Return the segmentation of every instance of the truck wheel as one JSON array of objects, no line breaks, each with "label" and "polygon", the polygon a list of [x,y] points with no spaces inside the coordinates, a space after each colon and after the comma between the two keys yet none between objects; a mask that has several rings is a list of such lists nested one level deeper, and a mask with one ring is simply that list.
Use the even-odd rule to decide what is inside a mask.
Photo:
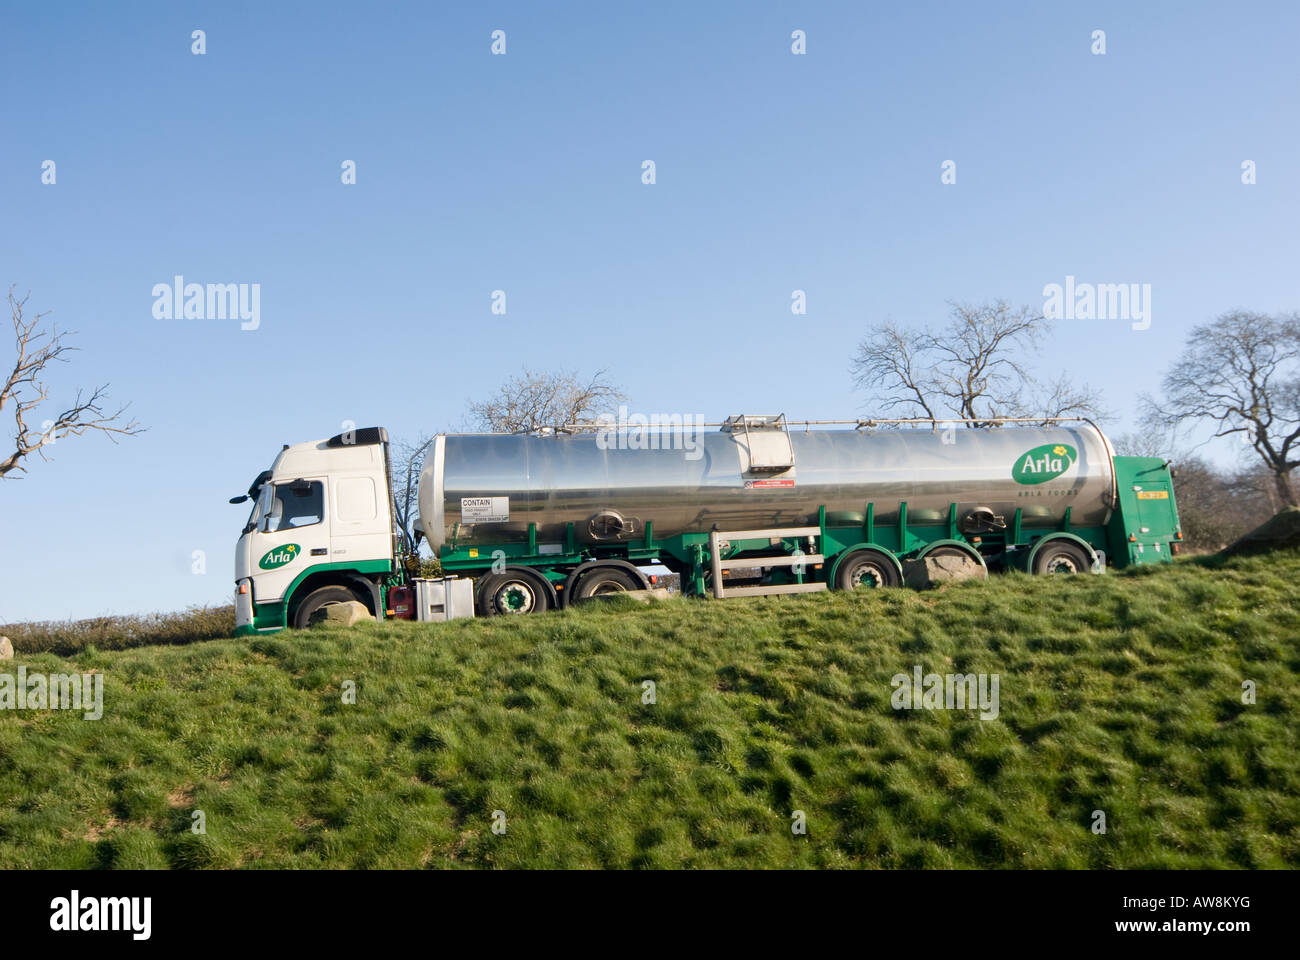
[{"label": "truck wheel", "polygon": [[1041,548],[1034,560],[1033,574],[1074,574],[1091,572],[1092,560],[1078,544],[1062,540],[1049,542]]},{"label": "truck wheel", "polygon": [[479,591],[479,610],[487,615],[504,615],[543,612],[549,609],[549,598],[544,586],[535,579],[534,575],[526,572],[508,570],[504,573],[490,574],[482,579]]},{"label": "truck wheel", "polygon": [[625,571],[611,567],[598,567],[581,576],[574,588],[571,602],[578,603],[595,597],[612,595],[639,589],[640,585]]},{"label": "truck wheel", "polygon": [[356,601],[365,602],[348,588],[340,586],[325,586],[317,589],[308,594],[299,605],[294,620],[294,628],[303,629],[311,626],[314,617],[324,608],[331,605]]},{"label": "truck wheel", "polygon": [[861,588],[897,587],[901,585],[901,577],[890,558],[877,550],[860,550],[850,554],[842,560],[837,569],[835,587],[842,590],[851,590]]}]

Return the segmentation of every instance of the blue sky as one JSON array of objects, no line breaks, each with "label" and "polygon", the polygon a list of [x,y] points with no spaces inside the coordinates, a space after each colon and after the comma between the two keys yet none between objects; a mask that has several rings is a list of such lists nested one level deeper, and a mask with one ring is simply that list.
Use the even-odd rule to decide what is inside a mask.
[{"label": "blue sky", "polygon": [[[0,622],[177,608],[229,598],[233,546],[246,509],[226,505],[284,444],[332,435],[347,419],[404,437],[461,423],[466,404],[521,368],[607,369],[639,411],[833,418],[863,413],[847,362],[867,327],[887,318],[912,326],[943,321],[948,300],[1004,299],[1041,307],[1045,283],[1150,282],[1153,325],[1142,332],[1119,320],[1062,322],[1040,357],[1043,370],[1065,369],[1106,391],[1114,433],[1134,428],[1137,394],[1153,388],[1190,327],[1236,306],[1269,313],[1300,308],[1296,263],[1300,150],[1294,46],[1300,11],[1294,4],[734,4],[9,4],[0,16],[0,274],[76,336],[81,351],[51,375],[52,407],[78,387],[106,381],[150,430],[117,446],[97,436],[61,441],[24,479],[0,484]],[[229,320],[155,320],[152,287],[179,274],[194,282],[261,284],[261,327],[252,332]],[[789,312],[794,289],[807,291],[807,316]],[[792,30],[807,31],[807,55],[791,54]],[[490,314],[494,289],[507,291],[507,315]],[[506,31],[507,55],[490,54],[494,29]],[[1106,30],[1106,55],[1091,54],[1092,30]],[[191,54],[192,30],[206,31],[206,55]],[[957,184],[940,184],[943,161],[957,163]],[[340,183],[342,161],[356,162],[357,184]],[[1242,185],[1241,162],[1255,161],[1258,183]],[[206,551],[207,574],[192,574],[192,551]],[[656,161],[656,184],[641,183],[643,160]],[[57,183],[41,183],[43,161],[55,160]]]}]

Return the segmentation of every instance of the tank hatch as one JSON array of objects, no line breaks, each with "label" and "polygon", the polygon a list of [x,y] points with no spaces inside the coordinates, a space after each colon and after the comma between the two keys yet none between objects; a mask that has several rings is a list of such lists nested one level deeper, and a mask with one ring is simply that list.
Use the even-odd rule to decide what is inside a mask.
[{"label": "tank hatch", "polygon": [[794,455],[785,415],[742,415],[729,416],[721,428],[721,432],[731,433],[746,454],[745,473],[780,473],[794,468]]}]

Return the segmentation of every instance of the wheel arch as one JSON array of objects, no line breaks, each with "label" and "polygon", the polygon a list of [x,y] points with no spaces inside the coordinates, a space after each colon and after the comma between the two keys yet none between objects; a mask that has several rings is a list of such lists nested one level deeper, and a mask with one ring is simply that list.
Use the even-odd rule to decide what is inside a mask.
[{"label": "wheel arch", "polygon": [[338,586],[346,588],[358,595],[377,619],[381,619],[382,606],[379,584],[357,572],[348,570],[324,570],[313,572],[308,571],[300,580],[295,581],[287,595],[284,611],[284,623],[292,625],[301,601],[318,588],[330,586]]},{"label": "wheel arch", "polygon": [[946,538],[931,542],[923,547],[916,555],[916,559],[920,559],[942,547],[950,547],[959,549],[976,560],[987,574],[988,569],[986,561],[980,552],[967,542],[959,539]]},{"label": "wheel arch", "polygon": [[871,550],[882,554],[890,560],[895,568],[901,581],[903,577],[902,563],[892,550],[873,543],[858,543],[844,549],[834,556],[827,571],[826,582],[829,586],[835,583],[841,562],[851,554],[863,550]]},{"label": "wheel arch", "polygon": [[567,607],[569,597],[578,580],[585,574],[595,568],[605,566],[612,567],[631,574],[640,585],[640,589],[649,589],[650,584],[648,579],[640,569],[628,561],[616,558],[596,559],[583,562],[571,570],[565,580],[561,591],[562,597],[562,605]]},{"label": "wheel arch", "polygon": [[1050,543],[1062,541],[1069,542],[1081,547],[1088,557],[1091,565],[1095,568],[1098,560],[1096,549],[1084,539],[1075,534],[1067,532],[1056,532],[1045,535],[1039,539],[1029,551],[1024,562],[1024,572],[1033,572],[1035,561],[1041,549]]},{"label": "wheel arch", "polygon": [[548,610],[554,610],[559,608],[559,601],[556,587],[547,576],[538,568],[521,564],[513,564],[505,567],[499,575],[490,570],[482,573],[475,577],[475,600],[476,608],[480,606],[479,593],[480,588],[492,576],[509,574],[526,577],[540,585],[548,600]]}]

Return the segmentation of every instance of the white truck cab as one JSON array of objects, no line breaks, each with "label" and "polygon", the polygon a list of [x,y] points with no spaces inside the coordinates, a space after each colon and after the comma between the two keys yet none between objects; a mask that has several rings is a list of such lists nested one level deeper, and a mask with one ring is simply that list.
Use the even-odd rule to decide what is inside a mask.
[{"label": "white truck cab", "polygon": [[326,440],[284,446],[269,470],[256,477],[247,494],[230,502],[252,501],[252,509],[236,547],[235,578],[236,636],[305,625],[322,606],[354,599],[365,603],[373,615],[382,616],[384,589],[396,570],[396,539],[390,492],[390,470],[387,432],[382,428],[374,427],[349,431]]}]

